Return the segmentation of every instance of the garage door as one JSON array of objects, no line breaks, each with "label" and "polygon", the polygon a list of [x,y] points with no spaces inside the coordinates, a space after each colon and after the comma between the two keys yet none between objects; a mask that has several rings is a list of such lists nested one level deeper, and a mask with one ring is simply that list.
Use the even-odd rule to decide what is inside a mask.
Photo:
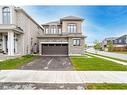
[{"label": "garage door", "polygon": [[42,44],[42,54],[45,55],[67,55],[68,53],[68,44]]}]

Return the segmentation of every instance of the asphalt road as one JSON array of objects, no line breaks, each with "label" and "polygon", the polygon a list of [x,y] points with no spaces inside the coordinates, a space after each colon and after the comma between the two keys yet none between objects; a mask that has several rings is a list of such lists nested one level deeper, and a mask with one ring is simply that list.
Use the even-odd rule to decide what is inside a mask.
[{"label": "asphalt road", "polygon": [[85,84],[58,84],[44,83],[0,83],[0,90],[83,90],[87,89],[85,88]]}]

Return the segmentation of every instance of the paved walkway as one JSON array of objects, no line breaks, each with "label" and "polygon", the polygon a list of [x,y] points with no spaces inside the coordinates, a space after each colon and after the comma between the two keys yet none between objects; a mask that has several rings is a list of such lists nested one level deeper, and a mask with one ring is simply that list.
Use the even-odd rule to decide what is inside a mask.
[{"label": "paved walkway", "polygon": [[[116,58],[124,60],[127,60],[127,54],[124,54],[114,53],[102,51],[97,51],[97,55],[98,54],[102,55]],[[95,50],[93,48],[89,48],[88,50],[87,48],[87,52],[94,53],[95,53]]]},{"label": "paved walkway", "polygon": [[6,82],[17,83],[15,82],[21,83],[25,83],[23,82],[30,83],[78,83],[76,84],[83,83],[127,83],[127,71],[123,72],[125,71],[58,71],[60,72],[56,71],[43,71],[27,70],[1,70],[0,73],[0,83],[2,82]]},{"label": "paved walkway", "polygon": [[[109,58],[104,57],[92,54],[88,54],[99,58],[100,58],[111,61],[124,65],[127,65],[127,62],[124,62],[116,60]],[[86,52],[86,54],[87,54],[87,53]]]}]

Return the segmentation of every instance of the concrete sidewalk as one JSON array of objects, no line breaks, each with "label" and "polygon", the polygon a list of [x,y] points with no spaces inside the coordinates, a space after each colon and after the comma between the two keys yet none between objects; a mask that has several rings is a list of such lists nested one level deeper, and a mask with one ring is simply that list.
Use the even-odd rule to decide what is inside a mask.
[{"label": "concrete sidewalk", "polygon": [[127,65],[127,62],[124,62],[113,59],[100,56],[88,53],[85,53],[99,58],[100,58],[114,62],[119,63],[117,64]]},{"label": "concrete sidewalk", "polygon": [[0,73],[0,82],[12,82],[12,83],[16,82],[21,83],[25,82],[30,83],[78,83],[76,84],[81,83],[127,83],[127,71],[123,72],[125,71],[43,71],[27,70],[1,70]]},{"label": "concrete sidewalk", "polygon": [[[122,54],[110,52],[101,51],[97,51],[97,55],[98,54],[102,55],[116,58],[124,60],[127,60],[127,54]],[[92,53],[95,53],[95,49],[94,48],[90,48],[85,51]]]}]

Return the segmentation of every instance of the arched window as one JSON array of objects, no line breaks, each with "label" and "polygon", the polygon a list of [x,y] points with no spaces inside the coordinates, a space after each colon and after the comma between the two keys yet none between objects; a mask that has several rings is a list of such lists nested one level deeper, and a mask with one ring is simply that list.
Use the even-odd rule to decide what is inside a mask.
[{"label": "arched window", "polygon": [[10,8],[8,7],[4,7],[2,11],[3,13],[3,24],[10,24]]}]

